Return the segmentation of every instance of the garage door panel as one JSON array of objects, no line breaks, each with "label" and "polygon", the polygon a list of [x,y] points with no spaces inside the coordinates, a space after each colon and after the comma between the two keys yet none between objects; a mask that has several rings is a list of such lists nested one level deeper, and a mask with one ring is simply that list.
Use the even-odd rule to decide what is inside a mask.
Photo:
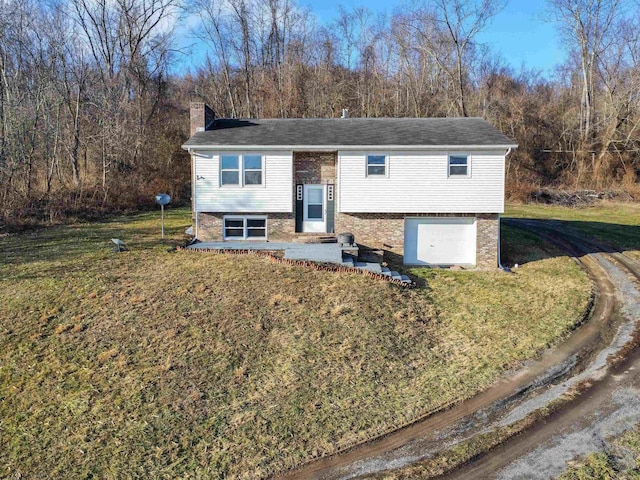
[{"label": "garage door panel", "polygon": [[421,218],[405,218],[405,263],[415,265],[428,265],[475,264],[476,248],[476,223],[474,217],[421,217]]}]

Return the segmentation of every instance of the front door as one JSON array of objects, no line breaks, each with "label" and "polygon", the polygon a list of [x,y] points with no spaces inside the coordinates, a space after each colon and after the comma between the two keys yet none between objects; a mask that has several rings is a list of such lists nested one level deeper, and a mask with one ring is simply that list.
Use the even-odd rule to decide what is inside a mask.
[{"label": "front door", "polygon": [[303,206],[304,210],[303,215],[303,232],[316,233],[326,233],[326,218],[325,185],[304,185]]}]

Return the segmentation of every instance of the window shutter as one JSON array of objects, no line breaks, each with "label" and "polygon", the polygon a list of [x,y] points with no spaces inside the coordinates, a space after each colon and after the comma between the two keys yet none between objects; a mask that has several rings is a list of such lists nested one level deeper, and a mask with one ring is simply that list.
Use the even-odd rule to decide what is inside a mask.
[{"label": "window shutter", "polygon": [[330,184],[327,187],[327,214],[326,223],[327,233],[334,233],[335,227],[335,204],[334,185]]},{"label": "window shutter", "polygon": [[295,232],[302,232],[303,220],[304,209],[303,188],[303,184],[297,184],[296,187],[295,217]]}]

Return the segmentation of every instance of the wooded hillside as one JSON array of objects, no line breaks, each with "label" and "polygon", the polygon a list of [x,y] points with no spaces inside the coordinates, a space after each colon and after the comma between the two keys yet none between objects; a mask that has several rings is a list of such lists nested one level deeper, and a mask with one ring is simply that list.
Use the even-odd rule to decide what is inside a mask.
[{"label": "wooded hillside", "polygon": [[[378,15],[364,7],[340,11],[332,23],[322,26],[312,13],[292,0],[6,0],[0,4],[0,227],[149,206],[154,194],[164,190],[175,198],[188,199],[189,161],[179,147],[187,137],[189,100],[205,100],[221,117],[337,117],[345,107],[353,117],[483,116],[521,145],[507,160],[507,193],[513,198],[524,199],[541,187],[612,189],[638,196],[640,101],[640,10],[636,4],[619,0],[546,0],[546,20],[554,22],[561,33],[569,60],[558,67],[551,79],[525,68],[517,72],[476,39],[505,4],[490,0],[425,0],[420,6],[397,8],[391,16]],[[207,47],[207,58],[195,72],[180,69],[185,35],[193,35],[193,42]]]}]

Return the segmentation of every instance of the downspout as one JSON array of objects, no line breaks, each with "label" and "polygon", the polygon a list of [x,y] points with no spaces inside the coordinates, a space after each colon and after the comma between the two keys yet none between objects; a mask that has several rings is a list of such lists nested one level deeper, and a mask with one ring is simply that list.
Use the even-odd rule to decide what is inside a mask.
[{"label": "downspout", "polygon": [[195,235],[194,240],[198,240],[198,214],[196,210],[195,212]]},{"label": "downspout", "polygon": [[[497,247],[498,263],[498,267],[499,269],[507,271],[507,269],[502,265],[501,260],[501,222],[500,213],[498,216],[498,242]],[[513,148],[509,147],[505,153],[504,157],[506,158]]]},{"label": "downspout", "polygon": [[196,183],[195,160],[194,155],[191,149],[188,150],[191,156],[192,166],[192,190],[193,200],[192,198],[193,206],[193,212],[195,216],[195,220],[194,241],[198,240],[198,228],[199,222],[196,199],[197,199],[196,190]]},{"label": "downspout", "polygon": [[498,263],[498,268],[502,270],[506,270],[501,263],[501,224],[500,215],[499,213],[498,220],[498,243],[497,247]]}]

